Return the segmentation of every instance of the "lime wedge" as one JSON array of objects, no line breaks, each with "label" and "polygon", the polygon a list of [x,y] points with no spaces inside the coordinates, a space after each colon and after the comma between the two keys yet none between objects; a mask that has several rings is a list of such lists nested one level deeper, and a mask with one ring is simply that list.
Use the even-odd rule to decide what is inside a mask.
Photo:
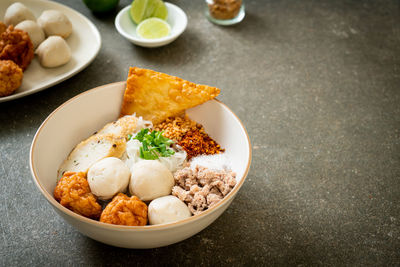
[{"label": "lime wedge", "polygon": [[158,3],[154,6],[156,6],[154,11],[151,17],[156,17],[161,19],[166,20],[168,16],[168,11],[166,6],[163,1],[159,0],[155,2]]},{"label": "lime wedge", "polygon": [[136,30],[137,35],[143,38],[148,39],[156,39],[164,37],[169,35],[171,29],[169,24],[165,21],[161,19],[152,17],[141,22],[138,26]]},{"label": "lime wedge", "polygon": [[151,17],[156,17],[161,19],[166,20],[168,13],[166,6],[162,0],[134,0],[131,5],[130,14],[131,17],[133,21],[137,24],[138,24],[144,20]]}]

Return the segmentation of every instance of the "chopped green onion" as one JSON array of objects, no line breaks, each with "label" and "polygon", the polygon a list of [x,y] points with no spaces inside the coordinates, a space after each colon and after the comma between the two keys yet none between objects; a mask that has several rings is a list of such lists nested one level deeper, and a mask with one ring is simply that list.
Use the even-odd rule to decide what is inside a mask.
[{"label": "chopped green onion", "polygon": [[[152,160],[157,159],[160,157],[168,157],[174,154],[176,152],[168,147],[175,142],[161,135],[164,132],[154,131],[150,132],[149,129],[145,128],[140,131],[133,139],[140,141],[142,145],[140,148],[140,157],[147,160]],[[128,137],[129,139],[129,134]]]}]

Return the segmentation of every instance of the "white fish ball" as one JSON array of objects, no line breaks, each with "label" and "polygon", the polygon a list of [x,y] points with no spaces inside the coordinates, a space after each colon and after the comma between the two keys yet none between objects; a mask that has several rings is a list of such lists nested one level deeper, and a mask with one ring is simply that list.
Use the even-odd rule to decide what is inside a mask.
[{"label": "white fish ball", "polygon": [[176,197],[171,195],[162,197],[152,200],[148,207],[148,213],[149,223],[152,225],[168,223],[185,219],[191,217],[191,213],[189,208],[185,203]]},{"label": "white fish ball", "polygon": [[15,28],[27,32],[33,44],[34,48],[36,48],[39,44],[45,40],[45,35],[42,29],[35,21],[29,20],[25,20],[16,25]]},{"label": "white fish ball", "polygon": [[42,66],[51,68],[60,66],[67,63],[71,57],[71,53],[70,49],[68,45],[64,39],[58,36],[50,36],[39,45],[35,52],[38,56],[39,61]]},{"label": "white fish ball", "polygon": [[87,174],[87,179],[92,193],[101,199],[106,200],[111,199],[115,195],[120,192],[124,192],[126,190],[129,183],[131,173],[129,169],[125,164],[125,163],[118,158],[112,157],[107,157],[97,162],[90,167]]},{"label": "white fish ball", "polygon": [[42,27],[47,37],[48,36],[57,35],[66,38],[72,33],[72,24],[71,22],[65,14],[57,10],[44,10],[40,16],[37,21],[39,26]]},{"label": "white fish ball", "polygon": [[144,160],[140,161],[133,166],[131,170],[131,178],[129,186],[130,193],[137,196],[143,201],[147,201],[152,200],[159,197],[164,196],[171,194],[172,188],[174,185],[174,179],[172,174],[166,166],[156,160]]},{"label": "white fish ball", "polygon": [[33,13],[26,6],[19,2],[16,2],[9,6],[6,11],[4,18],[4,23],[7,25],[14,25],[14,26],[21,22],[25,20],[36,20],[36,19]]}]

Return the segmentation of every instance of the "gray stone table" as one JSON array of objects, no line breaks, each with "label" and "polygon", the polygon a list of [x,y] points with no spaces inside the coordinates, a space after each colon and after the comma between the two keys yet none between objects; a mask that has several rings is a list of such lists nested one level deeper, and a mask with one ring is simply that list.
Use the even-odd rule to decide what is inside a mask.
[{"label": "gray stone table", "polygon": [[[100,16],[93,15],[80,0],[60,1],[88,17],[98,28],[102,37],[102,47],[96,59],[85,69],[73,77],[44,91],[16,100],[0,104],[0,266],[20,266],[177,265],[243,265],[247,266],[276,265],[400,265],[400,9],[398,1],[314,0],[246,1],[246,18],[234,27],[222,27],[212,24],[204,17],[204,1],[171,1],[187,12],[189,23],[186,32],[172,44],[161,48],[149,49],[134,46],[118,34],[113,23],[116,13]],[[37,189],[31,177],[28,162],[30,144],[39,125],[55,108],[75,95],[100,85],[125,80],[129,66],[134,65],[172,74],[194,82],[217,86],[223,90],[219,97],[240,117],[247,129],[252,143],[253,161],[246,181],[229,209],[210,226],[191,238],[171,246],[148,250],[131,250],[112,247],[95,241],[82,235],[58,216]],[[121,0],[118,11],[130,3],[126,0]]]}]

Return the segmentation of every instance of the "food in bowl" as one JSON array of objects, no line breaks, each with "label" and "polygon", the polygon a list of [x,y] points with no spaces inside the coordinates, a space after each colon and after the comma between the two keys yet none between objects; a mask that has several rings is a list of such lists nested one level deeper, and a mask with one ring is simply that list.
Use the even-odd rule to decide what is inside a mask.
[{"label": "food in bowl", "polygon": [[87,179],[89,183],[90,188],[94,195],[103,200],[108,200],[120,192],[125,192],[129,183],[130,178],[131,174],[129,169],[125,163],[118,158],[114,157],[108,157],[98,161],[89,168],[87,175]]},{"label": "food in bowl", "polygon": [[144,160],[132,165],[132,172],[129,187],[130,194],[138,196],[142,200],[146,201],[150,201],[163,196],[170,195],[172,191],[172,187],[174,186],[174,179],[171,171],[163,164],[156,160]]},{"label": "food in bowl", "polygon": [[158,131],[163,131],[163,135],[174,140],[176,142],[186,151],[188,159],[189,160],[193,157],[204,154],[217,154],[225,151],[213,140],[208,135],[205,131],[202,125],[190,120],[188,116],[176,116],[174,117],[170,117],[161,123],[156,125],[155,128]]},{"label": "food in bowl", "polygon": [[127,80],[127,86],[124,95],[124,100],[121,109],[121,116],[135,114],[142,117],[146,120],[150,120],[154,124],[162,122],[170,117],[179,115],[187,109],[194,107],[214,98],[221,92],[219,88],[203,85],[199,85],[179,78],[155,71],[137,68],[130,68]]},{"label": "food in bowl", "polygon": [[172,194],[186,203],[193,214],[198,214],[217,204],[225,196],[231,191],[236,184],[236,174],[230,170],[218,169],[216,170],[197,165],[194,168],[186,167],[176,172],[174,176],[175,181],[175,185],[172,190]]},{"label": "food in bowl", "polygon": [[159,18],[163,20],[166,20],[168,15],[168,11],[166,6],[164,2],[161,0],[150,0],[152,1],[144,0],[133,0],[131,4],[131,6],[129,12],[131,18],[134,23],[138,24],[145,20],[146,19],[156,17],[154,18]]},{"label": "food in bowl", "polygon": [[133,0],[130,8],[129,13],[131,19],[136,25],[137,23],[136,34],[140,37],[146,39],[157,39],[165,37],[169,35],[171,31],[171,27],[166,20],[168,16],[168,10],[165,4],[162,0],[154,0],[150,1],[144,0]]},{"label": "food in bowl", "polygon": [[[236,174],[236,184],[230,193],[223,198],[218,204],[198,214],[182,220],[157,225],[133,226],[118,225],[105,223],[82,216],[62,206],[53,196],[54,189],[58,180],[55,175],[60,165],[76,144],[88,137],[109,122],[116,120],[119,116],[124,92],[126,88],[126,81],[101,86],[82,93],[64,103],[50,114],[38,129],[32,142],[30,153],[30,166],[33,180],[39,192],[59,216],[85,236],[109,245],[127,248],[153,248],[165,246],[182,241],[198,233],[207,227],[223,214],[232,203],[245,182],[251,164],[251,147],[249,138],[243,125],[239,119],[227,105],[216,99],[207,102],[185,111],[191,119],[203,125],[208,134],[224,148],[225,152],[209,156],[214,158],[213,165],[206,159],[208,156],[199,156],[190,160],[191,166],[194,159],[210,168],[214,168],[214,161],[219,163],[218,168],[228,163],[228,169],[231,168]],[[67,122],[70,127],[64,127]]]},{"label": "food in bowl", "polygon": [[[100,214],[100,221],[113,224],[142,226],[147,224],[147,215],[150,224],[160,224],[183,219],[200,213],[212,207],[226,196],[236,184],[235,174],[223,164],[216,170],[196,165],[191,172],[190,161],[201,155],[217,155],[225,152],[205,131],[201,125],[191,120],[185,113],[186,109],[203,103],[215,97],[219,92],[218,88],[194,84],[176,77],[146,69],[130,68],[121,109],[121,117],[116,121],[107,124],[100,130],[77,145],[65,159],[58,171],[61,183],[72,173],[77,173],[80,178],[84,175],[89,181],[89,192],[86,183],[80,182],[84,186],[82,190],[84,197],[88,197],[89,193],[97,197],[96,202],[105,207]],[[84,211],[75,208],[68,203],[66,207],[84,216],[97,219],[95,215],[86,216]],[[191,146],[180,146],[178,140],[187,142],[191,140],[201,149]],[[155,130],[166,128],[171,135],[171,139],[165,136],[163,131]],[[208,137],[203,139],[192,134],[193,130],[197,130],[199,135]],[[174,214],[162,209],[162,207],[175,209]],[[147,214],[147,204],[151,206],[152,216]],[[128,190],[125,182],[130,176]],[[179,122],[172,128],[173,122]],[[181,205],[187,206],[184,210]]]},{"label": "food in bowl", "polygon": [[86,173],[82,172],[65,172],[55,188],[54,192],[54,196],[57,201],[62,205],[77,213],[86,217],[96,219],[100,216],[101,212],[101,206],[97,201],[95,196],[91,192],[89,185],[86,178]]},{"label": "food in bowl", "polygon": [[148,210],[147,205],[138,198],[139,197],[133,196],[129,197],[123,193],[119,193],[118,195],[114,197],[112,201],[108,204],[101,214],[100,221],[106,223],[119,225],[134,226],[143,226],[147,224],[147,217]]},{"label": "food in bowl", "polygon": [[151,201],[148,207],[148,215],[150,224],[154,225],[167,223],[185,219],[191,217],[191,212],[188,207],[185,203],[176,197],[171,195],[161,197]]},{"label": "food in bowl", "polygon": [[171,26],[164,20],[158,18],[152,17],[154,18],[149,18],[143,21],[138,25],[137,24],[136,33],[139,37],[146,39],[159,39],[165,37],[169,35],[171,31]]}]

